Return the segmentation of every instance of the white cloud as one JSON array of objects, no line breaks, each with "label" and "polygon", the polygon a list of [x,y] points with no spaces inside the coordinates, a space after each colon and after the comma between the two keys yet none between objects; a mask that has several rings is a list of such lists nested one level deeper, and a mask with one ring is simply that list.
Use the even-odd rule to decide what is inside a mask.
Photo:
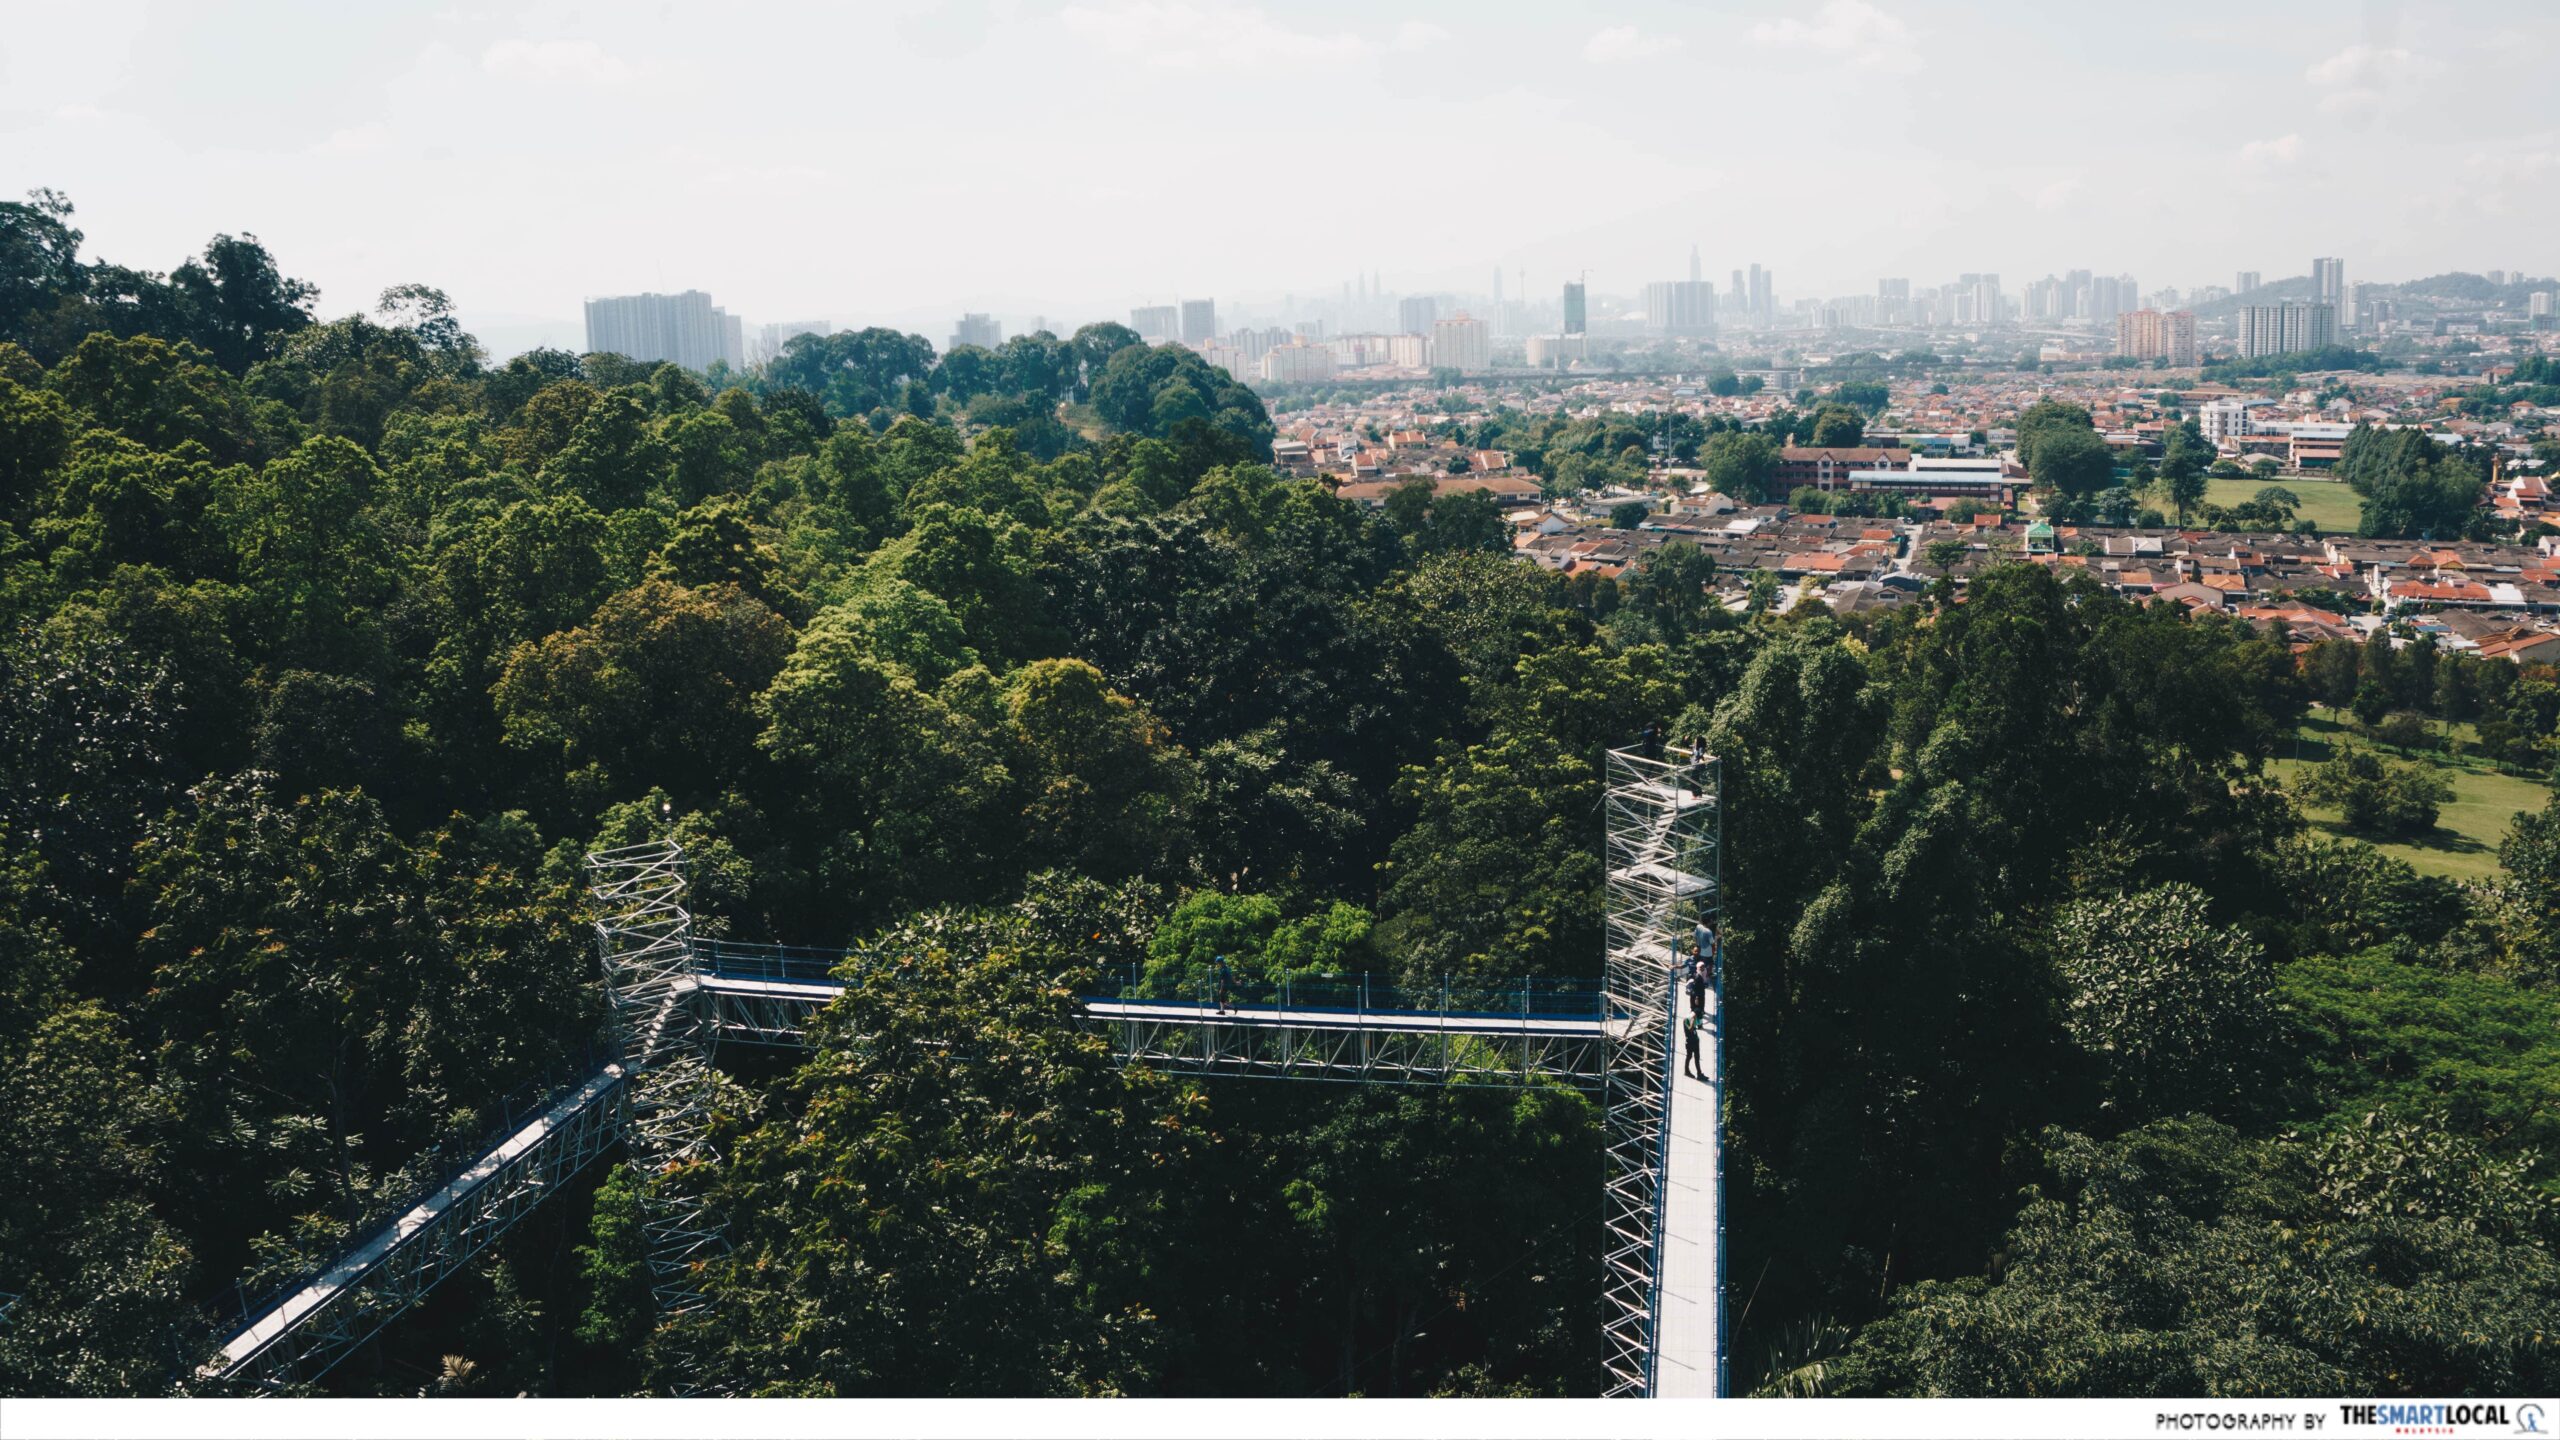
[{"label": "white cloud", "polygon": [[1633,25],[1605,27],[1591,36],[1583,48],[1583,59],[1596,65],[1637,61],[1674,52],[1681,48],[1683,41],[1677,36],[1644,35]]},{"label": "white cloud", "polygon": [[2300,158],[2304,148],[2301,135],[2290,133],[2280,137],[2247,142],[2239,150],[2238,159],[2245,168],[2269,169],[2292,164]]},{"label": "white cloud", "polygon": [[482,68],[491,75],[519,77],[544,82],[565,82],[599,88],[611,88],[625,84],[638,77],[638,70],[588,40],[530,40],[518,38],[500,41],[490,46],[481,59]]},{"label": "white cloud", "polygon": [[1103,50],[1161,68],[1188,68],[1205,65],[1243,66],[1276,62],[1326,64],[1370,61],[1384,53],[1419,51],[1449,38],[1447,30],[1427,22],[1405,21],[1383,40],[1353,32],[1318,33],[1291,29],[1257,7],[1218,0],[1101,0],[1097,3],[1068,5],[1058,16],[1067,30]]},{"label": "white cloud", "polygon": [[1400,52],[1414,52],[1431,47],[1451,38],[1449,31],[1438,25],[1423,21],[1409,20],[1400,23],[1388,43],[1388,49]]},{"label": "white cloud", "polygon": [[1913,35],[1901,19],[1862,0],[1829,0],[1810,23],[1791,17],[1755,24],[1751,33],[1754,42],[1773,49],[1800,49],[1837,59],[1857,69],[1910,74],[1919,68],[1920,60],[1912,47]]},{"label": "white cloud", "polygon": [[2442,70],[2439,62],[2404,48],[2359,43],[2348,47],[2308,67],[2304,75],[2309,83],[2328,92],[2318,101],[2320,110],[2334,114],[2357,114],[2377,109],[2392,97],[2394,91],[2421,84]]},{"label": "white cloud", "polygon": [[348,156],[364,154],[381,149],[390,138],[387,128],[378,122],[369,122],[362,125],[337,129],[324,139],[310,147],[311,154],[328,156]]}]

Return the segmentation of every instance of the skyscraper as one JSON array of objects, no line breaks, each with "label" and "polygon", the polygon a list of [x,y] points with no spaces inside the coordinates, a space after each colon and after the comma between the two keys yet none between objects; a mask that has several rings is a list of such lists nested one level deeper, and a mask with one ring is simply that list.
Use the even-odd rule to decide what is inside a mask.
[{"label": "skyscraper", "polygon": [[2245,295],[2259,288],[2262,280],[2261,272],[2253,270],[2241,270],[2236,275],[2235,294]]},{"label": "skyscraper", "polygon": [[1490,368],[1490,337],[1488,325],[1462,311],[1451,318],[1435,321],[1431,361],[1435,367],[1471,372],[1479,372]]},{"label": "skyscraper", "polygon": [[2340,304],[2344,298],[2343,259],[2336,257],[2317,257],[2312,263],[2312,300],[2316,303]]},{"label": "skyscraper", "polygon": [[2196,364],[2195,323],[2192,312],[2180,311],[2166,313],[2146,309],[2126,312],[2117,317],[2117,354],[2122,357],[2142,359],[2165,359],[2170,365],[2184,367]]},{"label": "skyscraper", "polygon": [[1647,329],[1667,335],[1702,335],[1713,331],[1714,293],[1712,285],[1702,280],[1653,282],[1647,285],[1644,294]]},{"label": "skyscraper", "polygon": [[1701,258],[1698,247],[1694,243],[1689,259],[1688,280],[1694,283],[1702,282],[1703,276]]},{"label": "skyscraper", "polygon": [[1772,317],[1774,310],[1773,274],[1755,263],[1749,269],[1749,312],[1755,321],[1764,323]]},{"label": "skyscraper", "polygon": [[1726,299],[1726,308],[1738,315],[1748,307],[1749,293],[1744,271],[1738,268],[1731,272],[1731,283]]},{"label": "skyscraper", "polygon": [[1437,317],[1436,296],[1406,296],[1399,301],[1399,319],[1401,334],[1429,336]]},{"label": "skyscraper", "polygon": [[1566,282],[1562,289],[1562,334],[1582,334],[1587,332],[1587,307],[1585,282]]},{"label": "skyscraper", "polygon": [[1883,278],[1878,281],[1877,300],[1877,322],[1885,325],[1908,324],[1911,318],[1910,295],[1910,281],[1906,278]]},{"label": "skyscraper", "polygon": [[1183,300],[1180,315],[1181,338],[1184,343],[1196,345],[1208,342],[1216,333],[1214,299]]},{"label": "skyscraper", "polygon": [[950,344],[950,348],[968,345],[990,350],[998,348],[1002,342],[1001,326],[990,314],[971,312],[963,315],[957,323]]},{"label": "skyscraper", "polygon": [[2238,343],[2242,356],[2249,358],[2326,348],[2337,344],[2336,306],[2317,302],[2310,304],[2251,305],[2238,310]]},{"label": "skyscraper", "polygon": [[748,358],[755,363],[764,363],[778,357],[791,340],[803,334],[823,337],[831,334],[831,323],[823,320],[766,323],[760,327]]},{"label": "skyscraper", "polygon": [[1176,339],[1179,333],[1179,322],[1177,308],[1170,305],[1135,307],[1131,312],[1131,328],[1137,331],[1141,338],[1151,344],[1167,342]]},{"label": "skyscraper", "polygon": [[743,323],[712,304],[706,292],[691,290],[672,295],[651,293],[586,300],[586,349],[591,352],[619,354],[644,363],[670,362],[690,370],[706,370],[716,359],[738,367],[744,365]]}]

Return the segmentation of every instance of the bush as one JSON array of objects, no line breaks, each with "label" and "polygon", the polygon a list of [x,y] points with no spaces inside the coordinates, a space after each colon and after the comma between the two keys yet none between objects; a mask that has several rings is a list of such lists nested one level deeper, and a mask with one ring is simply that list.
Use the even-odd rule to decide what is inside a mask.
[{"label": "bush", "polygon": [[2373,729],[2374,737],[2382,743],[2403,751],[2437,748],[2438,738],[2426,717],[2414,711],[2398,710],[2387,714]]},{"label": "bush", "polygon": [[2435,827],[2442,806],[2453,798],[2450,785],[2426,766],[2393,764],[2368,751],[2349,746],[2307,771],[2296,786],[2299,795],[2313,803],[2339,807],[2349,828],[2395,836],[2421,834]]}]

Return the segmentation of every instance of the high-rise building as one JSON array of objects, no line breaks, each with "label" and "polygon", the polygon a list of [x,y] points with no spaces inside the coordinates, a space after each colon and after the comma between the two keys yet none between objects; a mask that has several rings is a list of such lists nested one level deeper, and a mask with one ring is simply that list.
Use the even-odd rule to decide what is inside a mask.
[{"label": "high-rise building", "polygon": [[2111,276],[2095,276],[2088,283],[2088,303],[2081,316],[2107,326],[2130,307],[2125,304],[2118,278]]},{"label": "high-rise building", "polygon": [[1335,372],[1332,350],[1326,344],[1301,342],[1275,346],[1262,355],[1259,372],[1264,380],[1278,383],[1297,383],[1330,380]]},{"label": "high-rise building", "polygon": [[1167,343],[1177,339],[1180,333],[1178,311],[1174,305],[1135,307],[1131,312],[1131,328],[1137,331],[1143,340],[1151,344]]},{"label": "high-rise building", "polygon": [[1957,280],[1953,299],[1955,324],[1990,325],[1998,323],[2002,317],[2002,302],[1998,274],[1989,272],[1960,274]]},{"label": "high-rise building", "polygon": [[2245,295],[2261,287],[2262,273],[2254,270],[2242,270],[2236,274],[2235,294]]},{"label": "high-rise building", "polygon": [[1712,284],[1701,280],[1652,282],[1645,287],[1644,300],[1647,328],[1661,334],[1694,336],[1710,333],[1714,330],[1715,293]]},{"label": "high-rise building", "polygon": [[1773,272],[1767,271],[1755,263],[1749,267],[1749,312],[1756,321],[1766,323],[1773,318],[1775,309]]},{"label": "high-rise building", "polygon": [[1204,344],[1216,334],[1214,299],[1183,300],[1180,313],[1181,340],[1187,344]]},{"label": "high-rise building", "polygon": [[1455,369],[1464,372],[1479,372],[1489,369],[1491,364],[1490,332],[1487,323],[1462,311],[1452,317],[1435,321],[1433,333],[1432,362],[1435,368]]},{"label": "high-rise building", "polygon": [[1732,270],[1730,288],[1726,297],[1726,309],[1738,316],[1747,311],[1750,295],[1744,271],[1739,268]]},{"label": "high-rise building", "polygon": [[2554,292],[2546,290],[2529,293],[2528,299],[2528,318],[2537,318],[2549,317],[2554,314]]},{"label": "high-rise building", "polygon": [[1002,344],[1001,326],[990,314],[971,312],[963,315],[957,323],[950,344],[951,348],[968,345],[993,351]]},{"label": "high-rise building", "polygon": [[1694,283],[1703,281],[1702,263],[1699,248],[1694,244],[1689,258],[1688,279]]},{"label": "high-rise building", "polygon": [[2327,348],[2337,343],[2336,307],[2330,303],[2242,306],[2238,313],[2238,343],[2242,356],[2250,358]]},{"label": "high-rise building", "polygon": [[1907,278],[1882,278],[1878,280],[1876,321],[1883,325],[1908,324],[1911,318],[1910,297],[1910,282]]},{"label": "high-rise building", "polygon": [[706,370],[715,361],[725,361],[734,368],[744,367],[743,323],[712,304],[706,292],[691,290],[672,295],[651,293],[586,300],[586,347],[589,352],[618,354],[643,363],[671,362],[689,370]]},{"label": "high-rise building", "polygon": [[2171,366],[2184,367],[2196,364],[2195,316],[2187,311],[2161,312],[2144,308],[2117,316],[2117,356],[2140,359],[2165,359]]},{"label": "high-rise building", "polygon": [[2317,257],[2312,263],[2312,299],[2314,303],[2326,303],[2336,307],[2344,301],[2343,259],[2336,257]]},{"label": "high-rise building", "polygon": [[1399,302],[1399,327],[1402,334],[1428,336],[1437,317],[1436,296],[1404,296]]},{"label": "high-rise building", "polygon": [[1587,302],[1585,281],[1566,282],[1562,288],[1562,318],[1561,333],[1572,335],[1587,333]]},{"label": "high-rise building", "polygon": [[748,358],[751,363],[768,363],[779,356],[792,339],[804,334],[822,337],[831,334],[831,324],[823,320],[766,323],[759,327]]}]

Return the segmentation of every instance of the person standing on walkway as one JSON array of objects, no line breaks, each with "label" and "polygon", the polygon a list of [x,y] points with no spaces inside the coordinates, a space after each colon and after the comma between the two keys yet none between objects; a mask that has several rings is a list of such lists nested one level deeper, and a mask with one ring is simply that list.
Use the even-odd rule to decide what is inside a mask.
[{"label": "person standing on walkway", "polygon": [[1703,973],[1693,971],[1688,982],[1688,995],[1692,1017],[1702,1015],[1707,986]]},{"label": "person standing on walkway", "polygon": [[1231,1011],[1231,970],[1226,957],[1220,956],[1217,961],[1216,983],[1217,989],[1217,1008],[1222,1014]]},{"label": "person standing on walkway", "polygon": [[1703,1023],[1701,1015],[1694,1013],[1683,1023],[1684,1033],[1684,1074],[1703,1080],[1707,1079],[1703,1071],[1700,1048],[1700,1031]]}]

